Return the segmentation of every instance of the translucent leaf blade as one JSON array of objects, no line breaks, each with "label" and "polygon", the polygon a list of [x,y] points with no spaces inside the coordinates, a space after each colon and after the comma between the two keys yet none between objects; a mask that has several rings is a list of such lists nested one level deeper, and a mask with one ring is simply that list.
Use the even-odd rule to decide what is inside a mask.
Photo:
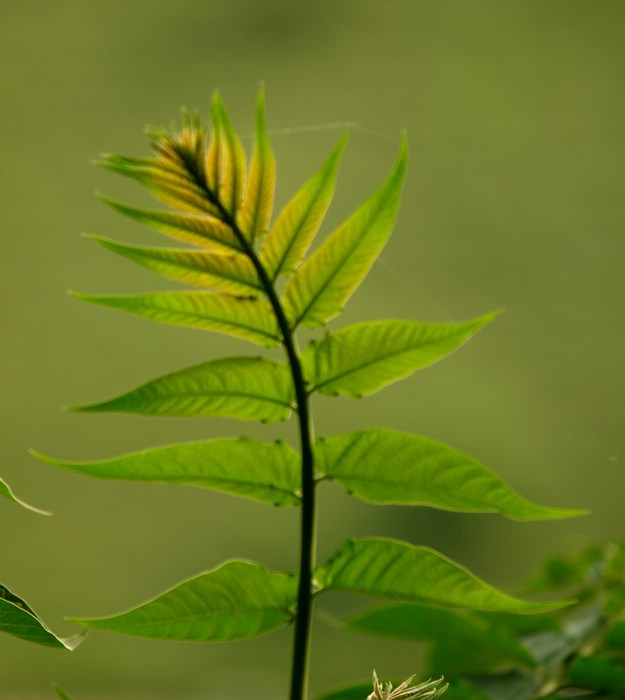
[{"label": "translucent leaf blade", "polygon": [[527,500],[477,460],[440,442],[416,435],[385,429],[370,429],[317,440],[315,448],[316,464],[319,474],[337,482],[349,493],[367,502],[375,504],[420,505],[460,512],[496,512],[515,520],[544,520],[568,518],[583,515],[586,511],[545,507]]},{"label": "translucent leaf blade", "polygon": [[228,213],[234,217],[240,205],[245,184],[246,170],[246,158],[244,149],[238,137],[231,124],[224,106],[219,94],[215,93],[213,98],[212,113],[212,138],[210,146],[207,152],[205,169],[208,188],[212,191]]},{"label": "translucent leaf blade", "polygon": [[329,395],[345,395],[357,398],[376,392],[389,384],[405,377],[420,369],[436,362],[459,347],[481,328],[492,320],[497,314],[493,312],[465,323],[424,323],[394,320],[359,323],[330,333],[319,343],[313,341],[303,355],[303,363],[310,390]]},{"label": "translucent leaf blade", "polygon": [[213,416],[270,422],[286,420],[289,416],[295,398],[289,373],[286,366],[262,358],[238,357],[211,361],[172,373],[153,380],[127,393],[107,401],[78,407],[72,410],[83,412],[123,412],[144,415],[192,416]]},{"label": "translucent leaf blade", "polygon": [[213,251],[164,248],[152,248],[128,245],[101,236],[86,236],[105,248],[154,272],[170,279],[201,287],[213,289],[240,296],[259,296],[262,290],[257,274],[250,260],[242,255],[218,253]]},{"label": "translucent leaf blade", "polygon": [[106,479],[193,485],[247,498],[277,506],[299,505],[301,482],[298,453],[285,443],[277,442],[269,445],[246,438],[238,438],[169,445],[128,454],[106,460],[77,462],[55,459],[33,452],[34,456],[51,465],[87,476]]},{"label": "translucent leaf blade", "polygon": [[268,303],[260,299],[242,299],[220,293],[200,291],[175,291],[133,295],[93,295],[71,292],[72,296],[84,301],[119,310],[162,323],[223,333],[267,347],[276,347],[280,341],[277,323]]},{"label": "translucent leaf blade", "polygon": [[17,504],[27,509],[40,514],[45,515],[51,515],[51,513],[32,506],[18,498],[13,492],[7,483],[2,479],[0,479],[0,495]]},{"label": "translucent leaf blade", "polygon": [[568,602],[532,602],[520,600],[498,590],[480,579],[463,567],[431,549],[384,538],[350,539],[316,572],[315,579],[321,590],[343,590],[407,602],[431,604],[444,607],[515,612],[520,614],[540,612],[565,606]]},{"label": "translucent leaf blade", "polygon": [[189,641],[227,641],[254,638],[292,622],[293,616],[292,609],[296,599],[297,578],[293,574],[269,571],[263,566],[253,562],[235,560],[224,563],[217,568],[189,579],[150,601],[119,615],[94,618],[69,618],[77,624],[123,634],[148,638]]},{"label": "translucent leaf blade", "polygon": [[332,199],[339,162],[347,140],[344,135],[318,173],[307,182],[286,205],[280,213],[271,232],[265,242],[261,252],[261,259],[273,280],[280,275],[291,273],[301,262],[320,227]]},{"label": "translucent leaf blade", "polygon": [[385,184],[321,244],[290,279],[285,289],[284,304],[288,316],[294,327],[300,323],[310,327],[317,327],[339,314],[347,300],[363,280],[388,239],[395,221],[407,158],[407,145],[403,142],[398,161],[390,177]]},{"label": "translucent leaf blade", "polygon": [[54,648],[72,650],[78,646],[84,638],[84,634],[71,638],[60,638],[51,631],[24,600],[13,593],[6,587],[0,584],[0,631],[33,643]]},{"label": "translucent leaf blade", "polygon": [[256,116],[256,133],[254,149],[250,165],[243,203],[237,218],[238,227],[242,230],[248,241],[252,242],[266,234],[269,229],[273,207],[275,188],[275,161],[266,130],[264,99],[264,94],[261,90],[258,101]]},{"label": "translucent leaf blade", "polygon": [[151,210],[134,207],[100,194],[102,201],[118,212],[160,233],[167,235],[175,240],[206,248],[216,249],[228,252],[241,251],[241,245],[234,231],[225,223],[215,216],[208,214],[189,214],[179,213],[162,210]]}]

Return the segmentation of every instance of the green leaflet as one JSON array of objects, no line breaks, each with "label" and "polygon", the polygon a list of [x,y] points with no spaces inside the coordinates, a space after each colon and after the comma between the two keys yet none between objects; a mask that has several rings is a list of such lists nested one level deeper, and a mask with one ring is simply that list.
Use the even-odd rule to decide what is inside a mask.
[{"label": "green leaflet", "polygon": [[129,295],[91,295],[71,291],[71,295],[81,300],[134,314],[144,318],[162,323],[218,332],[244,339],[266,347],[274,347],[279,344],[280,338],[276,320],[268,303],[262,299],[242,299],[214,292],[200,291],[179,291]]},{"label": "green leaflet", "polygon": [[52,686],[56,692],[57,696],[60,700],[72,700],[65,690],[59,685],[53,682]]},{"label": "green leaflet", "polygon": [[388,384],[405,377],[415,371],[435,362],[459,347],[477,331],[492,320],[498,313],[491,313],[464,323],[424,323],[395,320],[378,321],[355,324],[327,334],[321,342],[312,341],[302,358],[306,376],[310,386],[309,390],[329,395],[341,394],[357,398],[376,392]]},{"label": "green leaflet", "polygon": [[268,233],[272,213],[275,188],[275,160],[266,131],[264,93],[261,89],[258,99],[256,117],[256,137],[243,202],[237,218],[237,224],[250,243]]},{"label": "green leaflet", "polygon": [[521,614],[540,612],[566,606],[569,601],[551,602],[528,602],[509,596],[486,583],[460,565],[453,562],[430,548],[414,546],[403,542],[382,538],[348,539],[329,560],[315,572],[315,582],[321,590],[341,590],[382,597],[406,602],[431,604],[444,607],[515,612]]},{"label": "green leaflet", "polygon": [[240,296],[257,297],[262,290],[256,271],[249,259],[241,255],[202,250],[139,247],[120,243],[105,237],[89,235],[87,237],[105,248],[130,260],[156,273],[177,281],[201,287],[209,288]]},{"label": "green leaflet", "polygon": [[414,641],[425,641],[431,644],[427,673],[437,675],[442,673],[453,676],[466,673],[471,675],[514,667],[536,668],[537,663],[513,632],[504,625],[489,621],[477,614],[465,611],[457,611],[412,604],[395,604],[365,611],[348,621],[345,626],[348,630],[381,636]]},{"label": "green leaflet", "polygon": [[48,628],[24,600],[14,594],[7,588],[0,584],[0,631],[10,634],[30,642],[54,648],[72,650],[84,639],[84,633],[72,638],[66,639],[58,637],[52,632]]},{"label": "green leaflet", "polygon": [[9,500],[27,509],[40,514],[47,515],[51,515],[51,513],[40,509],[30,505],[18,498],[12,491],[7,483],[2,479],[0,479],[0,496],[3,496]]},{"label": "green leaflet", "polygon": [[384,429],[370,429],[316,440],[315,452],[317,467],[320,474],[341,484],[347,492],[367,502],[377,504],[425,505],[446,510],[466,512],[496,512],[516,520],[560,519],[582,515],[585,511],[544,507],[528,501],[510,487],[501,479],[473,458],[442,443],[420,436]]},{"label": "green leaflet", "polygon": [[245,357],[236,357],[207,362],[166,375],[151,381],[125,394],[104,402],[78,407],[72,410],[84,412],[124,412],[145,415],[195,416],[215,416],[269,422],[285,420],[289,417],[294,399],[294,393],[287,366],[261,358]]},{"label": "green leaflet", "polygon": [[246,158],[244,149],[238,137],[231,124],[224,106],[219,94],[215,92],[213,97],[212,112],[212,139],[206,155],[205,173],[207,185],[215,198],[219,200],[228,214],[234,218],[240,205],[244,189],[246,173]]},{"label": "green leaflet", "polygon": [[347,135],[344,135],[322,167],[296,194],[281,211],[270,234],[267,238],[261,252],[261,259],[273,281],[281,274],[289,274],[298,266],[318,231],[332,199],[339,162],[347,141]]},{"label": "green leaflet", "polygon": [[290,279],[285,289],[284,304],[287,315],[294,327],[301,323],[310,327],[320,326],[341,312],[345,303],[364,278],[387,241],[395,221],[407,159],[407,146],[404,139],[401,146],[399,159],[388,181],[319,246]]},{"label": "green leaflet", "polygon": [[269,445],[243,437],[172,445],[131,453],[107,460],[84,462],[76,462],[54,459],[32,451],[34,456],[51,465],[92,477],[135,481],[185,484],[207,488],[279,506],[299,505],[301,501],[300,486],[301,482],[298,453],[285,443],[278,441]]},{"label": "green leaflet", "polygon": [[149,638],[192,641],[227,641],[252,638],[266,633],[291,622],[296,595],[297,579],[294,574],[270,571],[261,564],[240,560],[232,560],[210,571],[191,578],[152,600],[126,612],[114,616],[94,618],[70,618],[74,623],[124,634]]},{"label": "green leaflet", "polygon": [[206,214],[201,215],[167,211],[143,209],[131,206],[100,194],[101,200],[118,212],[132,219],[172,238],[182,242],[227,252],[240,251],[242,246],[232,228],[215,216]]}]

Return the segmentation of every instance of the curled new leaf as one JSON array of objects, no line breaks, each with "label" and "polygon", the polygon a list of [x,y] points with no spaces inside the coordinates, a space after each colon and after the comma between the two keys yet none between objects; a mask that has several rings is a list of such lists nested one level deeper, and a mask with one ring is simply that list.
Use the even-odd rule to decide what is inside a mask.
[{"label": "curled new leaf", "polygon": [[71,618],[72,622],[86,626],[129,635],[157,639],[193,641],[226,641],[247,639],[264,634],[291,622],[296,598],[297,579],[294,574],[270,571],[258,563],[234,559],[217,568],[189,579],[150,601],[118,615],[94,618]]},{"label": "curled new leaf", "polygon": [[170,445],[123,455],[112,459],[87,462],[74,462],[55,459],[33,452],[34,456],[51,465],[88,476],[100,478],[199,486],[280,506],[297,505],[301,502],[298,453],[282,441],[268,445],[246,438],[237,438]]},{"label": "curled new leaf", "polygon": [[424,323],[394,320],[359,323],[330,333],[319,343],[312,342],[302,358],[311,391],[332,395],[342,394],[356,398],[376,392],[385,386],[439,360],[459,347],[475,333],[494,318],[496,314],[488,314],[465,323]]},{"label": "curled new leaf", "polygon": [[294,392],[286,366],[262,358],[236,357],[207,362],[166,375],[151,381],[125,394],[104,402],[77,407],[73,410],[84,412],[122,412],[146,415],[194,416],[216,416],[268,422],[285,420],[289,417],[294,399]]},{"label": "curled new leaf", "polygon": [[496,512],[516,520],[560,519],[582,515],[584,511],[544,507],[528,501],[475,459],[442,443],[420,436],[384,429],[371,429],[318,439],[315,450],[319,474],[339,483],[350,493],[365,501],[376,504],[424,505],[447,510],[466,512]]},{"label": "curled new leaf", "polygon": [[568,604],[568,602],[529,602],[512,597],[481,580],[465,568],[431,549],[384,538],[348,539],[327,562],[315,572],[315,580],[321,591],[334,590],[348,591],[406,602],[431,604],[451,608],[467,608],[524,613],[532,613],[555,609]]}]

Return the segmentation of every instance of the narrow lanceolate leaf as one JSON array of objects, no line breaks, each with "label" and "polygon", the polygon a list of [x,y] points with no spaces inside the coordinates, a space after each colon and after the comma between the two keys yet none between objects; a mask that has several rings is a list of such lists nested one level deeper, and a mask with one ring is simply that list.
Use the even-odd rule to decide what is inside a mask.
[{"label": "narrow lanceolate leaf", "polygon": [[275,161],[266,130],[264,100],[264,93],[260,92],[258,101],[256,119],[256,132],[255,143],[246,185],[244,200],[237,219],[238,226],[251,243],[268,232],[272,213],[275,188]]},{"label": "narrow lanceolate leaf", "polygon": [[315,581],[321,590],[343,590],[407,602],[431,604],[445,607],[505,611],[519,613],[533,613],[562,607],[569,602],[528,602],[513,597],[489,585],[458,564],[431,549],[384,538],[349,539],[315,574]]},{"label": "narrow lanceolate leaf", "polygon": [[217,568],[189,579],[156,598],[131,610],[115,616],[94,618],[71,618],[72,622],[86,626],[129,635],[157,639],[196,641],[225,641],[247,639],[267,633],[292,621],[297,581],[294,574],[268,571],[262,564],[234,559]]},{"label": "narrow lanceolate leaf", "polygon": [[18,498],[12,491],[8,484],[2,479],[0,479],[0,496],[3,496],[13,502],[27,509],[43,515],[51,515],[51,513],[32,506]]},{"label": "narrow lanceolate leaf", "polygon": [[284,365],[261,358],[236,357],[211,361],[162,376],[120,396],[104,402],[77,407],[73,410],[84,412],[122,412],[146,415],[191,416],[216,416],[268,422],[285,420],[289,417],[294,399],[294,392],[288,369]]},{"label": "narrow lanceolate leaf", "polygon": [[285,443],[279,441],[269,445],[246,438],[237,438],[171,445],[128,454],[107,460],[84,462],[74,462],[55,459],[33,452],[34,456],[51,465],[88,476],[99,478],[199,486],[279,506],[299,505],[301,499],[300,494],[301,484],[298,453]]},{"label": "narrow lanceolate leaf", "polygon": [[384,429],[370,429],[317,440],[315,448],[316,466],[321,476],[338,482],[349,493],[367,502],[377,504],[421,505],[461,512],[496,512],[515,520],[561,519],[583,515],[585,511],[544,507],[528,501],[475,459],[442,443],[420,436]]},{"label": "narrow lanceolate leaf", "polygon": [[151,210],[134,207],[102,195],[99,195],[103,202],[107,204],[120,213],[176,240],[207,248],[221,250],[226,252],[241,251],[241,245],[234,231],[225,223],[211,214],[189,214],[179,213],[162,210]]},{"label": "narrow lanceolate leaf", "polygon": [[124,296],[120,295],[93,295],[69,292],[75,297],[81,300],[131,313],[157,322],[218,332],[244,339],[266,347],[274,347],[279,344],[280,338],[276,320],[268,303],[261,299],[241,299],[225,294],[201,291],[174,291]]},{"label": "narrow lanceolate leaf", "polygon": [[245,152],[241,143],[231,124],[219,94],[215,93],[213,98],[212,113],[212,140],[206,156],[205,172],[207,184],[209,189],[219,201],[230,216],[235,217],[242,198],[246,172],[246,161]]},{"label": "narrow lanceolate leaf", "polygon": [[296,194],[284,208],[279,215],[270,234],[267,238],[261,252],[261,259],[270,275],[275,280],[279,275],[291,273],[300,263],[317,233],[332,199],[339,162],[347,140],[345,135],[340,141],[318,173],[311,178]]},{"label": "narrow lanceolate leaf", "polygon": [[460,346],[477,331],[493,319],[497,313],[491,313],[464,323],[424,323],[394,320],[359,323],[328,334],[320,343],[313,341],[302,357],[310,391],[318,391],[323,394],[334,395],[341,394],[357,398],[376,392],[385,386],[439,360]]},{"label": "narrow lanceolate leaf", "polygon": [[57,636],[48,628],[27,603],[4,586],[0,584],[0,631],[4,632],[28,641],[53,648],[73,650],[84,639],[84,634],[68,639],[64,639]]},{"label": "narrow lanceolate leaf", "polygon": [[60,700],[72,700],[67,692],[59,685],[53,682],[52,686],[56,692],[57,696]]},{"label": "narrow lanceolate leaf", "polygon": [[201,287],[209,288],[240,296],[258,296],[262,289],[256,271],[249,259],[243,255],[201,250],[141,247],[123,244],[104,237],[90,235],[86,237],[100,244],[105,248],[130,260],[156,273],[177,281]]},{"label": "narrow lanceolate leaf", "polygon": [[387,241],[395,221],[407,158],[407,146],[403,141],[398,161],[392,174],[385,184],[321,244],[317,250],[307,259],[289,281],[285,290],[284,304],[288,316],[294,326],[300,323],[310,327],[317,327],[339,314],[346,302],[364,278]]}]

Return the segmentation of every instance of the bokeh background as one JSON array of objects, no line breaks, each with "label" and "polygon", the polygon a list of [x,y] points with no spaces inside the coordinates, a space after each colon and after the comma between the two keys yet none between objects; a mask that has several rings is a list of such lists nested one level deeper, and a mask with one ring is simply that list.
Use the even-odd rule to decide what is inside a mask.
[{"label": "bokeh background", "polygon": [[[1,502],[2,582],[27,599],[58,634],[76,631],[62,616],[110,614],[129,607],[229,557],[247,557],[290,570],[296,563],[297,514],[196,489],[100,482],[53,470],[29,457],[27,447],[69,460],[98,458],[173,441],[242,434],[263,438],[292,437],[291,426],[258,426],[226,421],[63,414],[60,407],[106,398],[168,371],[210,358],[255,350],[246,344],[212,334],[158,325],[77,302],[65,295],[66,288],[103,293],[137,292],[173,286],[79,238],[82,230],[147,245],[159,239],[99,204],[96,189],[141,205],[149,201],[138,187],[90,165],[101,150],[145,154],[144,124],[171,122],[182,104],[208,112],[212,89],[219,88],[236,126],[249,146],[258,83],[266,85],[269,126],[278,163],[278,204],[317,168],[348,122],[353,125],[327,230],[342,219],[387,176],[403,129],[409,134],[411,160],[396,230],[378,265],[333,326],[375,318],[459,321],[501,306],[507,311],[452,357],[364,401],[317,400],[316,429],[325,435],[366,426],[386,426],[436,437],[478,457],[530,498],[551,505],[589,507],[593,514],[579,520],[524,524],[489,516],[448,514],[426,509],[373,508],[324,486],[320,506],[320,558],[327,556],[348,535],[384,534],[435,547],[512,592],[547,554],[572,552],[585,543],[623,537],[625,253],[625,4],[619,0],[400,0],[280,1],[120,0],[3,0],[0,4],[2,240],[1,474],[23,498],[55,513],[48,519]],[[165,643],[93,633],[75,653],[61,653],[0,635],[0,699],[51,699],[50,681],[60,681],[77,700],[285,698],[288,681],[291,629],[258,640],[224,645]],[[409,644],[385,643],[342,633],[327,622],[367,601],[331,595],[318,604],[312,664],[312,692],[368,677],[374,665],[383,676],[405,676],[418,669],[419,652]]]}]

